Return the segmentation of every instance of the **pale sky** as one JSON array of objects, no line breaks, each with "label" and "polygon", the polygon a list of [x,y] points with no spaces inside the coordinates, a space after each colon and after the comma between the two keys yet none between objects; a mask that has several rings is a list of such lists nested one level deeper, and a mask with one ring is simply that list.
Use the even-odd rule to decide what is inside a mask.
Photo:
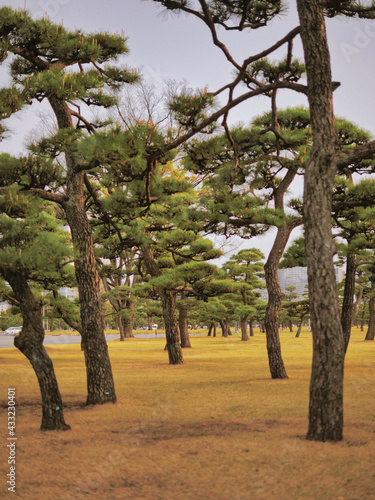
[{"label": "pale sky", "polygon": [[[233,71],[218,48],[214,47],[207,29],[198,19],[185,15],[163,15],[161,6],[149,0],[26,0],[26,7],[34,17],[47,13],[52,21],[62,24],[67,28],[91,32],[103,31],[125,33],[130,53],[126,58],[126,63],[131,67],[138,67],[146,79],[159,83],[167,79],[186,80],[192,88],[207,86],[212,92],[227,83],[233,75]],[[341,18],[327,21],[327,27],[332,61],[333,79],[342,83],[334,95],[335,115],[346,118],[375,135],[375,101],[374,96],[375,58],[375,22]],[[270,27],[247,33],[219,33],[239,62],[244,58],[257,53],[274,43],[298,24],[295,1],[291,1],[287,14],[270,23]],[[35,126],[33,116],[34,110],[29,109],[12,119],[11,126],[13,137],[0,143],[0,151],[19,152],[22,142],[19,138],[27,126]],[[256,116],[269,109],[268,98],[255,98],[237,108],[230,117],[231,123],[242,122],[246,125]],[[306,105],[306,100],[301,96],[289,91],[280,96],[279,107]],[[14,8],[24,8],[25,0],[0,1],[1,6],[9,5]],[[301,45],[299,41],[295,43],[295,55],[302,57]],[[0,71],[1,85],[6,83]],[[286,53],[282,50],[276,54],[281,57]],[[247,242],[245,246],[252,246],[253,242]]]}]

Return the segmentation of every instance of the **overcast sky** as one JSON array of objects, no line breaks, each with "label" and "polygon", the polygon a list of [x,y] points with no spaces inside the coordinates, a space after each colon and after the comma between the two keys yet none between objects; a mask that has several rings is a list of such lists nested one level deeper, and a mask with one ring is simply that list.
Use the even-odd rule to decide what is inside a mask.
[{"label": "overcast sky", "polygon": [[[125,32],[130,53],[125,59],[129,66],[139,68],[146,79],[160,84],[165,79],[186,80],[192,88],[208,86],[209,90],[216,90],[229,81],[234,72],[218,48],[214,47],[207,29],[198,19],[185,15],[176,16],[163,14],[161,6],[150,0],[26,0],[26,6],[31,14],[38,17],[47,12],[51,21],[59,23],[70,29],[79,29],[85,32]],[[332,61],[333,79],[342,83],[334,95],[335,114],[350,120],[375,135],[375,107],[374,88],[375,66],[375,22],[340,18],[326,21]],[[219,33],[239,63],[244,58],[261,51],[274,43],[298,24],[295,1],[291,1],[285,15],[272,22],[270,27],[247,33]],[[28,124],[33,124],[34,110],[18,113],[11,123],[13,138],[0,143],[0,151],[18,152],[22,143],[20,138]],[[233,112],[230,119],[231,123],[249,123],[251,119],[268,109],[269,103],[267,98],[256,98],[241,106]],[[279,102],[279,107],[306,104],[304,98],[291,92],[284,92]],[[24,8],[25,0],[15,0],[6,2],[0,1],[0,6],[8,5],[14,8]],[[295,42],[295,55],[302,57],[301,42]],[[276,55],[281,56],[285,53],[280,50]]]}]

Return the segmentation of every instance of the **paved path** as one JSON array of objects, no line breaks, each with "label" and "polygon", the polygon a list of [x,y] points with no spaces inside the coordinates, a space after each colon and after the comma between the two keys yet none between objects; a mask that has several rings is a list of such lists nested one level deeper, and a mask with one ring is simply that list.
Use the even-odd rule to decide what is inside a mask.
[{"label": "paved path", "polygon": [[[77,343],[81,342],[81,335],[46,335],[43,344],[46,345],[55,345]],[[14,347],[14,336],[10,335],[0,335],[0,348],[9,347]],[[157,336],[153,333],[148,334],[135,334],[135,338],[158,338],[165,337],[165,334],[158,333]],[[107,341],[119,339],[119,334],[109,334],[105,336]]]}]

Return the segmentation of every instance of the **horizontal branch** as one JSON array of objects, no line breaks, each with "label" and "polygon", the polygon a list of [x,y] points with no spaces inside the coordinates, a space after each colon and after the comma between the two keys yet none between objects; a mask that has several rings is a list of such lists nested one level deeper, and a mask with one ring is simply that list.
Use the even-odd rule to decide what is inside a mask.
[{"label": "horizontal branch", "polygon": [[62,205],[63,204],[68,200],[67,196],[62,194],[48,192],[42,189],[38,188],[31,188],[27,191],[34,194],[45,200],[57,203]]},{"label": "horizontal branch", "polygon": [[369,159],[375,155],[375,140],[367,143],[354,147],[356,148],[345,149],[343,148],[339,154],[337,160],[337,167],[344,167],[349,165],[354,162],[364,159]]}]

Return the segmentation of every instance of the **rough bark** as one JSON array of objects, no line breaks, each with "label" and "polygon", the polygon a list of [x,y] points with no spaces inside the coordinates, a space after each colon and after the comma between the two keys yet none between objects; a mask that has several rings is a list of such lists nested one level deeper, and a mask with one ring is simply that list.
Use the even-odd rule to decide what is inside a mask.
[{"label": "rough bark", "polygon": [[305,233],[309,291],[311,325],[313,338],[313,355],[310,391],[308,439],[320,441],[338,441],[342,439],[343,423],[343,392],[344,342],[337,297],[335,275],[333,263],[333,247],[331,229],[331,214],[332,192],[336,168],[335,161],[339,148],[333,111],[330,57],[326,36],[323,3],[317,0],[297,0],[298,11],[301,25],[301,36],[304,50],[308,84],[308,95],[313,136],[313,145],[305,170],[304,207]]},{"label": "rough bark", "polygon": [[[100,281],[94,251],[92,232],[85,208],[84,187],[84,172],[78,172],[76,163],[73,155],[68,152],[66,153],[67,173],[66,190],[67,200],[63,205],[71,231],[72,241],[75,253],[75,271],[79,295],[82,327],[82,346],[85,356],[87,376],[87,404],[99,404],[116,401],[116,397],[111,365],[104,330],[104,324],[100,294]],[[59,128],[72,128],[71,114],[67,104],[59,99],[50,97],[49,100],[57,119]]]},{"label": "rough bark", "polygon": [[4,277],[12,288],[15,295],[19,303],[23,319],[23,327],[21,333],[15,337],[14,345],[28,358],[34,370],[38,380],[42,401],[42,415],[41,430],[45,431],[50,430],[67,430],[71,427],[66,424],[63,413],[63,404],[53,366],[52,362],[43,345],[44,334],[43,323],[40,307],[35,298],[31,290],[25,277],[18,273],[8,270],[4,272]]},{"label": "rough bark", "polygon": [[341,314],[341,322],[343,331],[344,339],[344,347],[346,353],[348,346],[350,338],[352,324],[353,310],[354,297],[355,289],[355,278],[357,265],[356,258],[356,254],[349,253],[347,256],[345,281],[344,290],[342,309]]},{"label": "rough bark", "polygon": [[[162,305],[166,336],[166,346],[169,358],[169,364],[175,365],[184,363],[180,341],[180,337],[177,322],[176,308],[177,296],[177,292],[164,288],[160,288],[159,291]],[[142,247],[142,254],[147,271],[151,276],[156,277],[160,276],[162,273],[154,258],[152,250],[150,247]]]},{"label": "rough bark", "polygon": [[[366,334],[365,340],[372,340],[372,342],[375,338],[375,297],[371,297],[369,301],[369,321],[368,328]],[[372,287],[373,289],[374,287],[374,283]]]},{"label": "rough bark", "polygon": [[227,338],[228,336],[228,332],[227,330],[225,321],[221,320],[219,321],[222,332],[222,337],[223,337]]}]

